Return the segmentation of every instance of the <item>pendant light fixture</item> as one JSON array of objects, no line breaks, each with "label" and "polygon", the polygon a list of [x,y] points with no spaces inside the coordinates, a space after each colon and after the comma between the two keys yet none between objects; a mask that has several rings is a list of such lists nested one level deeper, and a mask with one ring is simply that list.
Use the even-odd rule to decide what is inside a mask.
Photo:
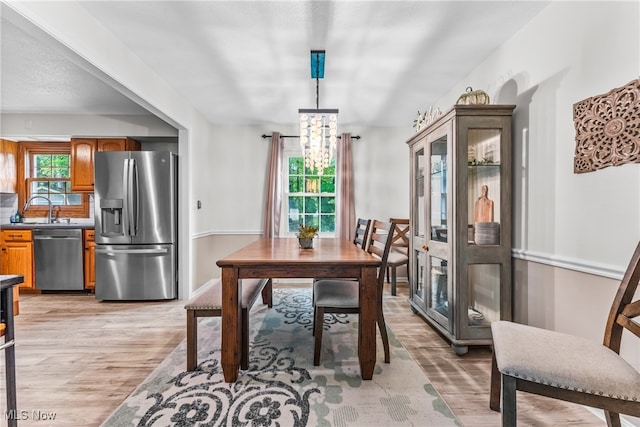
[{"label": "pendant light fixture", "polygon": [[316,109],[299,109],[300,129],[300,143],[305,163],[305,167],[311,170],[317,170],[318,175],[323,175],[324,169],[330,165],[332,159],[336,148],[337,136],[337,121],[338,109],[319,109],[319,79],[324,78],[325,50],[311,50],[311,77],[316,79]]}]

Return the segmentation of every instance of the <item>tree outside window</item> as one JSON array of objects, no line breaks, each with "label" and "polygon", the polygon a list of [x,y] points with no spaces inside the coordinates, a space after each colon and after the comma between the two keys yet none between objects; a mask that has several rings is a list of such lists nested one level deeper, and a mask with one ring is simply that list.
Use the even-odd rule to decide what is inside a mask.
[{"label": "tree outside window", "polygon": [[[21,142],[21,150],[23,151],[25,186],[19,190],[23,206],[26,201],[35,196],[42,196],[51,200],[55,216],[76,217],[89,217],[88,195],[81,193],[75,193],[71,192],[70,148],[68,143],[37,143]],[[49,203],[41,198],[35,198],[31,204],[26,216],[48,216]]]},{"label": "tree outside window", "polygon": [[331,234],[335,232],[335,159],[332,160],[330,166],[324,169],[323,175],[317,175],[317,171],[305,167],[303,158],[299,156],[289,156],[287,160],[287,177],[285,193],[285,199],[288,219],[286,233],[295,234],[298,230],[300,225],[310,225],[319,227],[319,234]]}]

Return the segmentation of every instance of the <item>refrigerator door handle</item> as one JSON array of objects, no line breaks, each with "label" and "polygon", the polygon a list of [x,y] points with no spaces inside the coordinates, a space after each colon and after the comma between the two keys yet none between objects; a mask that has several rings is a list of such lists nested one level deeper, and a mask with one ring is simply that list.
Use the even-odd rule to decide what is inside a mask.
[{"label": "refrigerator door handle", "polygon": [[117,250],[110,249],[96,248],[94,252],[99,253],[114,255],[123,254],[161,254],[166,253],[169,251],[167,248],[157,249],[115,249]]},{"label": "refrigerator door handle", "polygon": [[134,159],[125,159],[123,189],[126,207],[126,221],[124,227],[127,235],[130,237],[136,236],[138,227],[137,221],[138,217],[138,190],[137,167]]},{"label": "refrigerator door handle", "polygon": [[135,159],[130,159],[130,171],[129,175],[130,189],[130,200],[131,208],[130,212],[131,218],[131,236],[136,236],[138,233],[138,214],[139,204],[138,206],[139,196],[138,171],[137,163]]},{"label": "refrigerator door handle", "polygon": [[124,203],[124,211],[122,216],[123,230],[124,235],[130,236],[130,204],[129,171],[129,159],[125,158],[123,161],[123,176],[122,187]]}]

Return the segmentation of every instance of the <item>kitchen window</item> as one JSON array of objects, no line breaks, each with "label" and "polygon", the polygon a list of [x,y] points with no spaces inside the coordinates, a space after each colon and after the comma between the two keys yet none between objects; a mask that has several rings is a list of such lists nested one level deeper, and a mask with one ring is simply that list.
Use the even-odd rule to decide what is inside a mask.
[{"label": "kitchen window", "polygon": [[319,227],[319,236],[334,236],[335,228],[335,159],[332,160],[330,166],[324,169],[323,175],[317,175],[317,171],[305,167],[303,158],[298,153],[285,154],[285,162],[286,168],[283,207],[283,212],[286,216],[286,220],[280,223],[286,226],[281,227],[281,235],[295,235],[298,231],[300,225],[311,225]]},{"label": "kitchen window", "polygon": [[[70,169],[70,143],[21,142],[20,146],[23,162],[19,171],[24,178],[24,183],[19,190],[19,205],[21,209],[30,198],[36,196],[43,196],[52,201],[54,217],[89,217],[89,202],[87,194],[71,192]],[[47,217],[49,210],[49,205],[47,201],[40,198],[35,198],[26,212],[27,217]]]}]

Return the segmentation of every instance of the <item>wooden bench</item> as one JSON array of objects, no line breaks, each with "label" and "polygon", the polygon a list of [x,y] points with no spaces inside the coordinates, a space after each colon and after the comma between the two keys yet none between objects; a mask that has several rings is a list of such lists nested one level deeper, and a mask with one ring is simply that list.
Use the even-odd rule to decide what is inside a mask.
[{"label": "wooden bench", "polygon": [[[187,302],[185,306],[187,313],[187,371],[195,371],[197,364],[197,321],[199,317],[222,317],[222,288],[221,279],[213,279],[204,284],[202,291]],[[272,308],[272,279],[242,279],[242,299],[241,303],[242,343],[241,365],[242,369],[248,369],[249,333],[248,313],[257,298],[261,293],[263,302]]]}]

